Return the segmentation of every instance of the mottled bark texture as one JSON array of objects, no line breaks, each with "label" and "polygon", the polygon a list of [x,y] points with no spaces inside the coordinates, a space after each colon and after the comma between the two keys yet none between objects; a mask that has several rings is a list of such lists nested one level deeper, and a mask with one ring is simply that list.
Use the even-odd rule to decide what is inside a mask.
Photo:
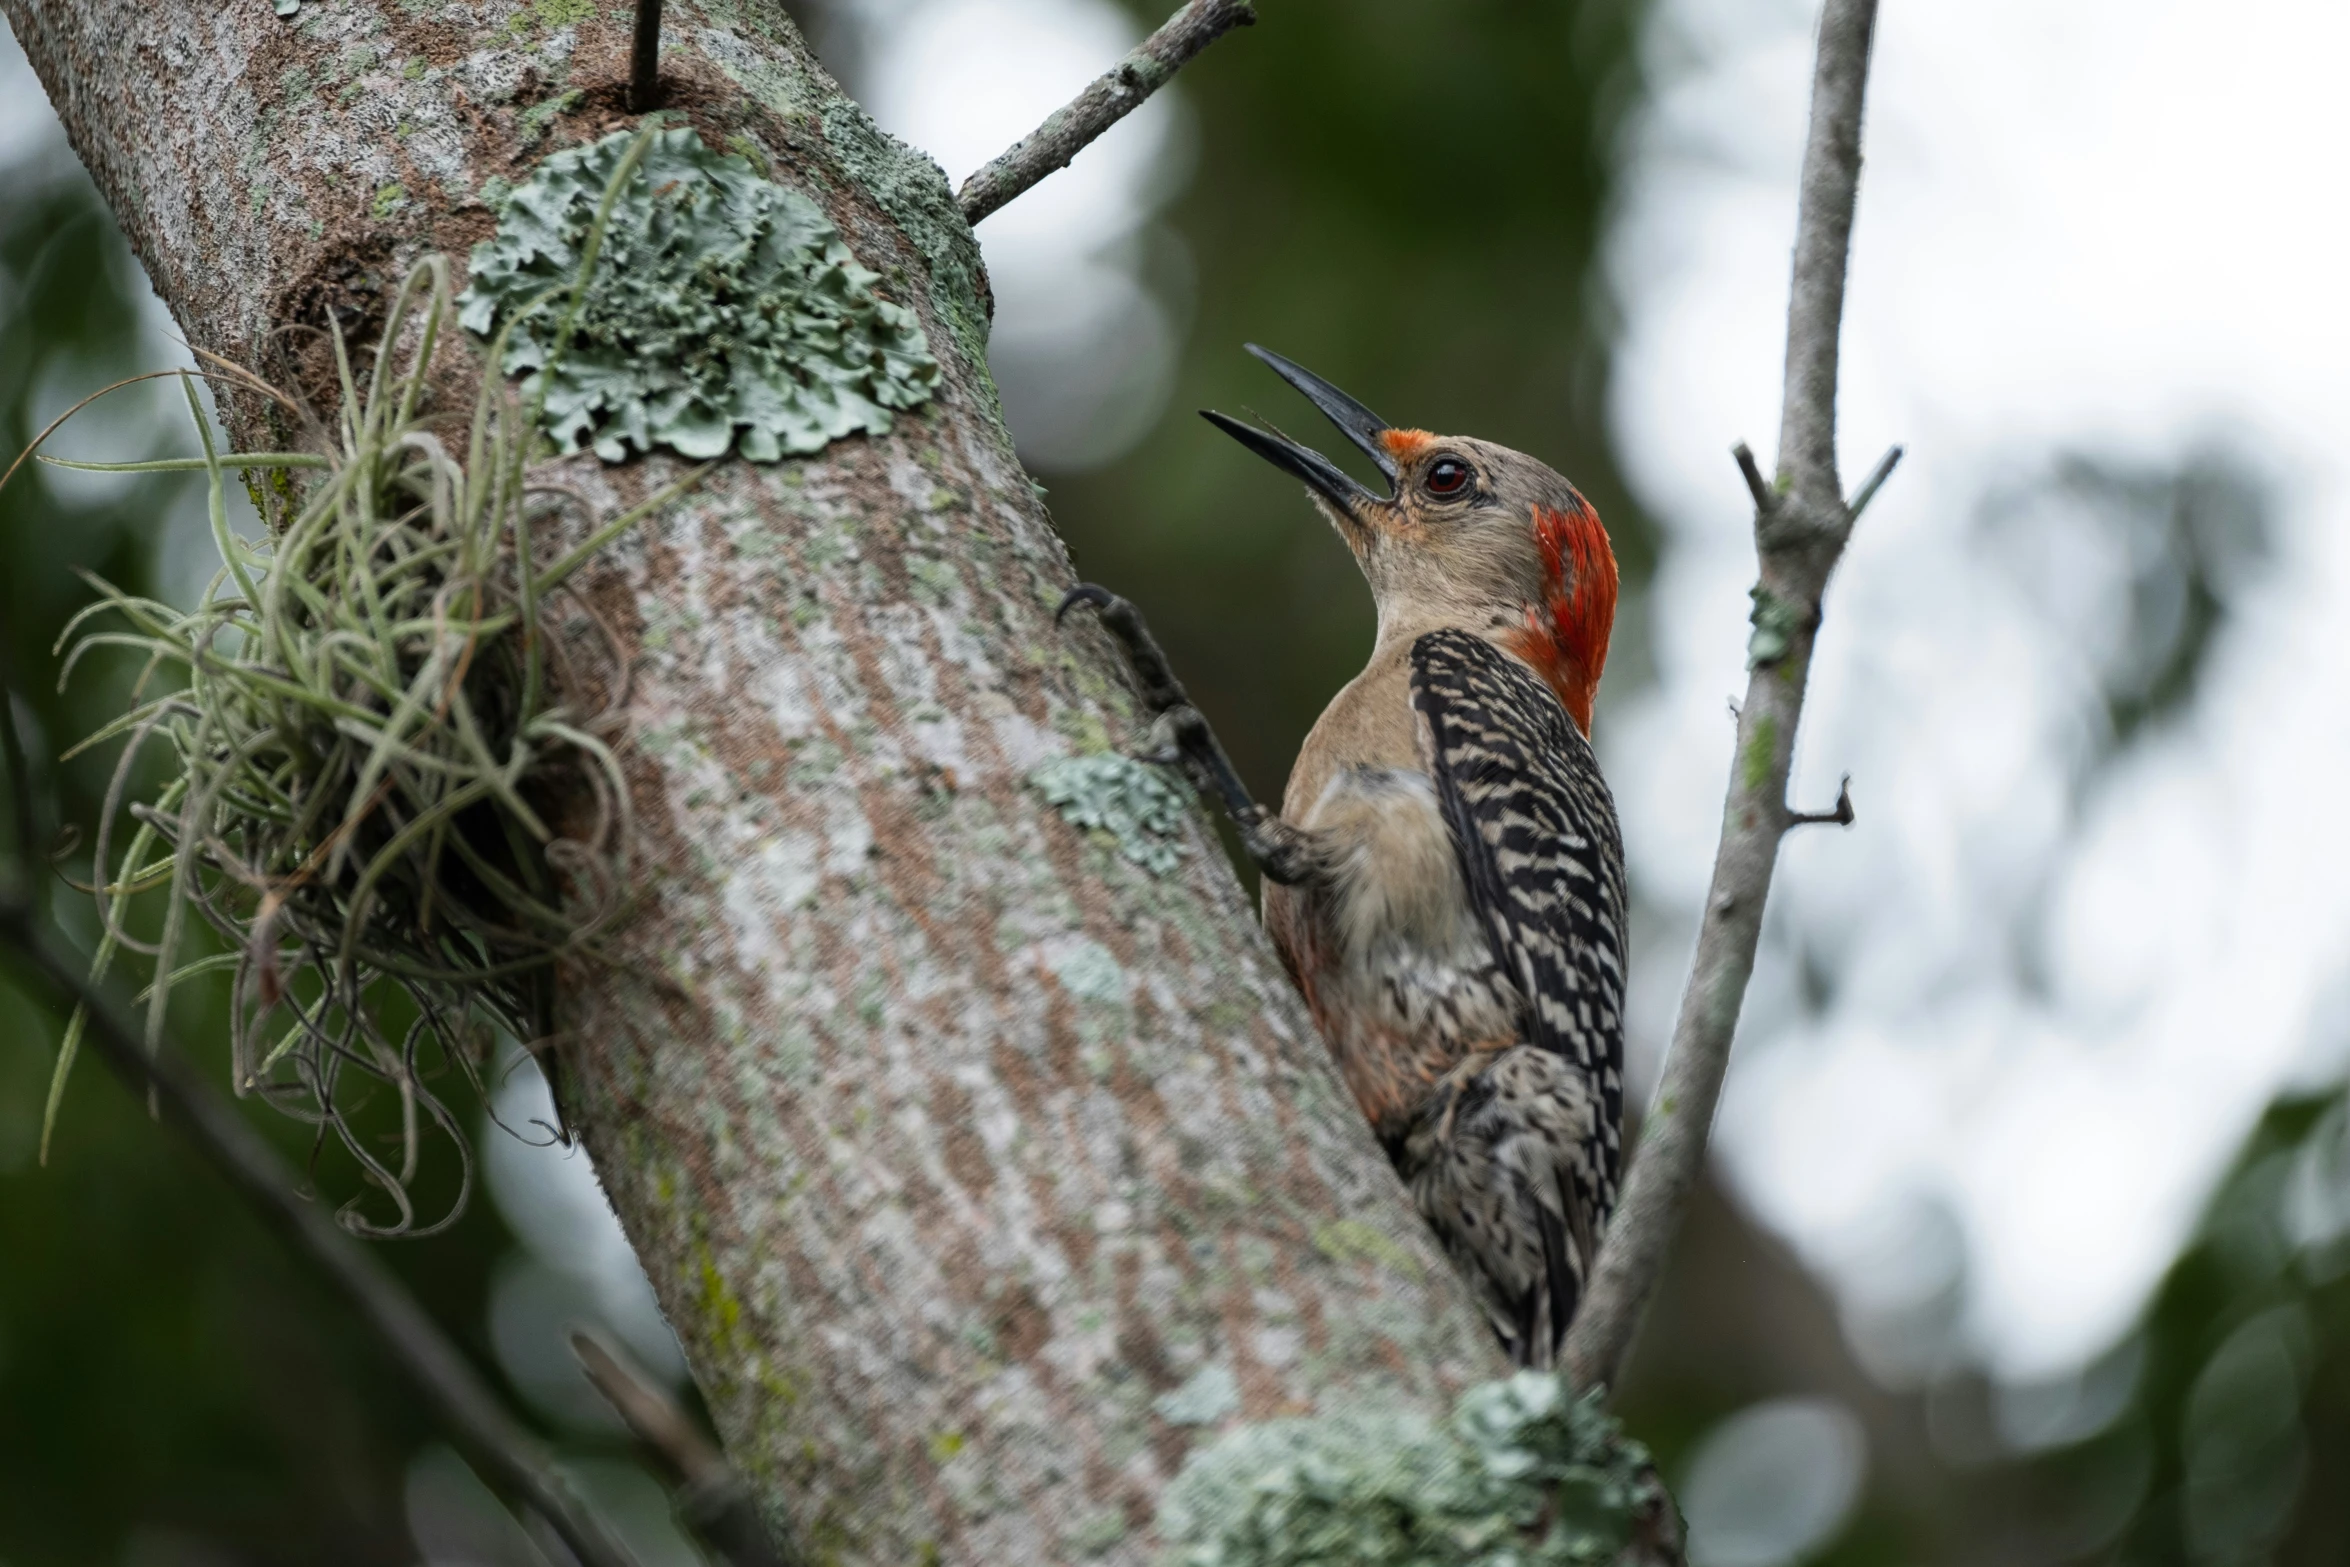
[{"label": "mottled bark texture", "polygon": [[[916,310],[946,371],[941,398],[895,432],[768,468],[732,463],[597,565],[586,592],[626,644],[641,904],[617,966],[567,970],[558,1003],[568,1101],[741,1470],[816,1561],[1143,1561],[1159,1490],[1216,1422],[1355,1404],[1442,1411],[1455,1387],[1501,1370],[1495,1350],[1366,1134],[1200,821],[1178,870],[1161,879],[1063,821],[1028,782],[1040,763],[1139,741],[1120,668],[1090,625],[1055,633],[1048,611],[1072,578],[1063,548],[1003,432],[984,362],[984,283],[974,243],[938,168],[879,133],[815,66],[772,0],[671,0],[665,29],[664,104],[819,201],[892,297]],[[630,13],[600,0],[308,0],[286,21],[262,0],[0,0],[87,163],[191,342],[327,394],[315,330],[332,317],[363,338],[404,265],[435,247],[458,258],[493,225],[483,194],[548,150],[622,125]],[[584,457],[563,476],[607,514],[678,472],[666,459],[607,469]],[[285,439],[239,407],[245,439]]]}]

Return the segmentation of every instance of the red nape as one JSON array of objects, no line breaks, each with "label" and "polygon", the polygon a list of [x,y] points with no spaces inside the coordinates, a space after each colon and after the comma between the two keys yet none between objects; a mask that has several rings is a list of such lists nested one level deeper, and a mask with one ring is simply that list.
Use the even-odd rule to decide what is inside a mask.
[{"label": "red nape", "polygon": [[1535,508],[1534,529],[1544,568],[1545,594],[1542,605],[1528,609],[1526,626],[1516,634],[1512,648],[1545,678],[1583,734],[1590,735],[1594,697],[1605,664],[1618,592],[1618,568],[1607,533],[1596,512],[1578,496],[1568,509]]}]

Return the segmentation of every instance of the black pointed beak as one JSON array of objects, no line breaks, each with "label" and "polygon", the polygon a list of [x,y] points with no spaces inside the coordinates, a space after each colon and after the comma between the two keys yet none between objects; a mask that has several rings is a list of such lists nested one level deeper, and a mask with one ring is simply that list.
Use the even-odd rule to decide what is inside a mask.
[{"label": "black pointed beak", "polygon": [[1373,461],[1392,486],[1397,474],[1397,464],[1378,438],[1392,426],[1360,402],[1332,384],[1285,357],[1252,343],[1244,345],[1247,352],[1266,364],[1313,403],[1344,434]]},{"label": "black pointed beak", "polygon": [[1271,430],[1260,429],[1215,411],[1201,410],[1203,417],[1269,462],[1299,478],[1347,517],[1356,517],[1358,506],[1380,503],[1380,498],[1321,454]]},{"label": "black pointed beak", "polygon": [[[1386,500],[1361,484],[1325,456],[1273,430],[1249,425],[1217,412],[1202,410],[1202,416],[1264,459],[1303,480],[1314,491],[1351,519],[1359,516],[1358,507]],[[1377,466],[1392,487],[1398,467],[1378,437],[1391,427],[1363,404],[1320,377],[1289,360],[1252,343],[1246,349],[1304,395]]]}]

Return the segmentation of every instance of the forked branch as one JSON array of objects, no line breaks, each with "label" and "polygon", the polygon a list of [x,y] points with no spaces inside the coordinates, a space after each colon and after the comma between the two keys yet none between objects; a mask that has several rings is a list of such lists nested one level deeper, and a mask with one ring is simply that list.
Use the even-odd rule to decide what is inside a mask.
[{"label": "forked branch", "polygon": [[1138,47],[1015,145],[970,176],[956,196],[967,222],[975,225],[1071,161],[1082,150],[1146,100],[1210,44],[1235,27],[1253,24],[1257,17],[1250,0],[1189,0]]},{"label": "forked branch", "polygon": [[1747,697],[1741,706],[1721,838],[1693,963],[1659,1086],[1616,1214],[1563,1351],[1563,1372],[1578,1387],[1615,1384],[1703,1168],[1710,1130],[1744,993],[1752,971],[1779,840],[1799,820],[1850,820],[1848,792],[1833,812],[1801,817],[1785,804],[1788,778],[1824,590],[1855,519],[1900,454],[1894,450],[1849,505],[1838,481],[1834,436],[1840,324],[1860,161],[1863,100],[1876,10],[1875,0],[1828,0],[1820,24],[1809,130],[1803,162],[1789,314],[1777,484],[1767,481],[1742,444],[1735,453],[1753,499],[1760,570]]}]

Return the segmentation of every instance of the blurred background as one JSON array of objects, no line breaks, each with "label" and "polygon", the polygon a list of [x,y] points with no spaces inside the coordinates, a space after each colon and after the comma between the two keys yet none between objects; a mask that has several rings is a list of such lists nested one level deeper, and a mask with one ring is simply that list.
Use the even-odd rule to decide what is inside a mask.
[{"label": "blurred background", "polygon": [[[2350,810],[2350,322],[2338,170],[2350,143],[2350,15],[2314,0],[1979,0],[1967,7],[1889,6],[1880,24],[1847,323],[1842,451],[1849,474],[1907,445],[1832,589],[1795,789],[1816,807],[1851,773],[1860,823],[1788,842],[1720,1120],[1716,1162],[1622,1403],[1680,1494],[1704,1565],[2350,1562]],[[1633,856],[1636,1088],[1652,1078],[1677,998],[1719,819],[1753,563],[1733,440],[1771,449],[1814,6],[1799,0],[1264,0],[1262,20],[981,231],[998,305],[991,356],[1011,424],[1086,575],[1137,597],[1258,791],[1275,795],[1304,729],[1369,648],[1368,594],[1296,489],[1191,415],[1200,406],[1314,422],[1239,346],[1259,340],[1326,374],[1394,420],[1518,445],[1573,476],[1608,519],[1628,587],[1595,728]],[[47,1169],[33,1160],[59,1020],[0,983],[0,1564],[525,1563],[536,1559],[360,1334],[100,1071],[79,1074]],[[384,1252],[538,1419],[656,1563],[694,1560],[556,1337],[564,1321],[600,1319],[673,1379],[675,1356],[581,1156],[485,1135],[486,1194],[454,1232]],[[54,414],[117,376],[186,360],[11,43],[0,35],[0,447],[12,455]],[[1166,0],[804,0],[794,9],[851,91],[960,180],[1159,21]],[[0,612],[38,768],[72,824],[94,818],[104,760],[52,761],[120,697],[119,671],[54,692],[50,642],[87,595],[72,567],[181,598],[200,589],[208,544],[192,487],[48,469],[0,492]],[[64,455],[160,456],[186,441],[168,400],[131,391],[74,426]],[[497,1088],[508,1125],[547,1115],[534,1072]],[[193,992],[182,1031],[219,1037]]]}]

